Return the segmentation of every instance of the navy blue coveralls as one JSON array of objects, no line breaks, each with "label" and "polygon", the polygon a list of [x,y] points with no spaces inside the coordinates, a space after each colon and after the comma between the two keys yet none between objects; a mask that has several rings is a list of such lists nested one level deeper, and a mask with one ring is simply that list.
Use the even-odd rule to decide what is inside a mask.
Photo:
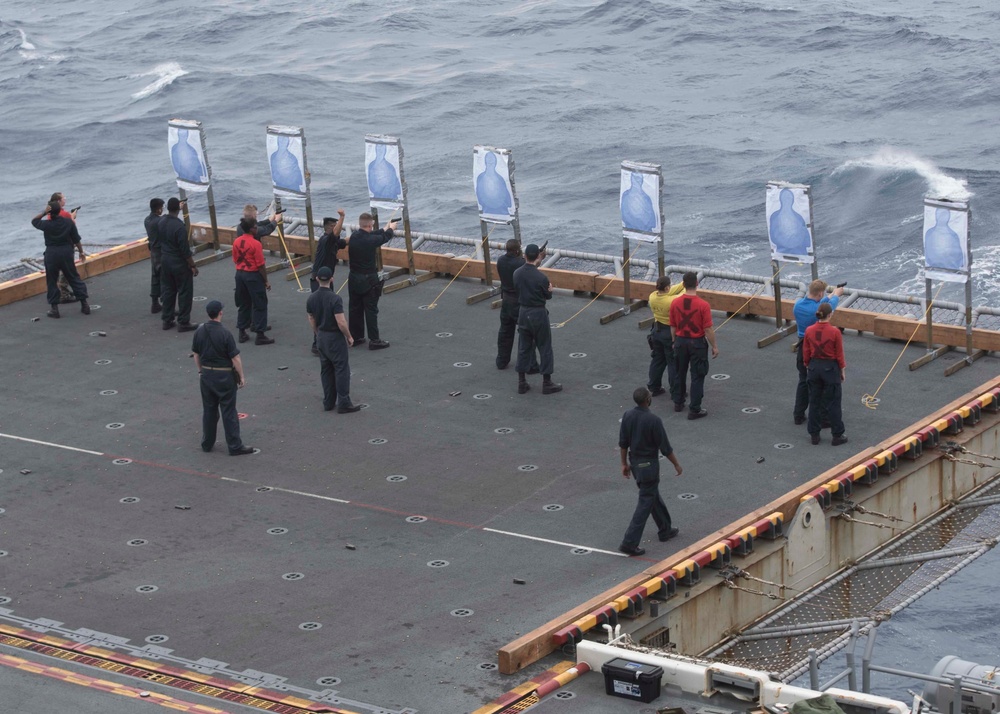
[{"label": "navy blue coveralls", "polygon": [[348,358],[348,346],[346,338],[338,326],[336,315],[344,313],[342,298],[329,288],[321,288],[311,294],[307,301],[306,310],[313,318],[317,327],[317,345],[320,355],[324,410],[329,411],[338,406],[348,407],[352,405],[350,397],[350,370]]},{"label": "navy blue coveralls", "polygon": [[374,342],[380,341],[378,323],[378,302],[382,292],[382,284],[379,278],[376,259],[378,247],[387,243],[394,237],[393,230],[383,229],[371,232],[358,229],[351,236],[349,246],[349,256],[350,270],[348,278],[349,308],[349,328],[353,339],[357,342],[364,339],[366,325],[369,339]]},{"label": "navy blue coveralls", "polygon": [[624,549],[638,548],[647,518],[652,514],[660,539],[667,539],[671,530],[671,517],[659,491],[659,454],[668,457],[673,453],[661,419],[643,406],[638,406],[624,413],[620,428],[619,447],[628,449],[631,472],[639,491],[638,503],[620,546]]},{"label": "navy blue coveralls", "polygon": [[[501,284],[501,295],[500,326],[498,334],[496,366],[500,369],[507,368],[511,358],[519,315],[519,303],[513,277],[515,271],[527,262],[523,256],[513,256],[505,254],[496,261],[496,266]],[[534,370],[538,367],[534,352],[532,352],[529,371]]]},{"label": "navy blue coveralls", "polygon": [[338,235],[330,233],[324,233],[318,241],[310,276],[310,292],[316,292],[320,286],[316,277],[319,270],[323,267],[329,267],[331,272],[335,272],[338,260],[337,255],[339,250],[347,247],[347,242]]},{"label": "navy blue coveralls", "polygon": [[187,261],[192,255],[188,242],[186,225],[180,218],[168,214],[160,219],[157,225],[161,255],[161,296],[162,311],[161,318],[165,325],[174,321],[182,325],[190,324],[193,293],[193,273]]},{"label": "navy blue coveralls", "polygon": [[152,212],[144,219],[144,225],[147,237],[147,243],[150,253],[151,275],[151,280],[150,297],[155,300],[160,298],[161,294],[161,253],[157,228],[161,215]]},{"label": "navy blue coveralls", "polygon": [[60,301],[60,292],[58,286],[58,279],[60,272],[64,275],[74,294],[80,300],[88,300],[87,287],[79,275],[74,262],[74,250],[81,240],[75,222],[71,219],[61,215],[54,218],[37,218],[32,220],[32,225],[43,232],[45,245],[46,246],[43,257],[46,275],[47,301],[50,305],[58,305]]},{"label": "navy blue coveralls", "polygon": [[536,347],[539,355],[539,370],[547,378],[554,372],[554,361],[551,340],[551,329],[548,311],[544,304],[553,297],[548,288],[549,280],[533,263],[526,263],[514,271],[513,280],[519,305],[518,326],[519,339],[516,369],[519,373],[526,373],[533,367]]},{"label": "navy blue coveralls", "polygon": [[203,405],[203,436],[201,446],[204,451],[210,451],[216,442],[218,420],[221,413],[228,450],[231,454],[243,448],[236,405],[238,387],[236,374],[233,365],[233,358],[240,353],[232,334],[220,322],[208,321],[199,326],[193,337],[191,351],[199,355],[201,364],[200,388]]}]

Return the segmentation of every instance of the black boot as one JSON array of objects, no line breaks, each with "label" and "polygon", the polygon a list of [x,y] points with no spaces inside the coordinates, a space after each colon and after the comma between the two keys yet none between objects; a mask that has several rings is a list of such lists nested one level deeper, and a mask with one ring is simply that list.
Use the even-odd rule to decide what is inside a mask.
[{"label": "black boot", "polygon": [[255,345],[267,345],[272,344],[276,341],[272,338],[267,337],[266,333],[262,331],[257,332],[257,336],[255,341]]},{"label": "black boot", "polygon": [[59,319],[60,317],[59,309],[57,304],[51,304],[48,312],[46,313],[47,317]]},{"label": "black boot", "polygon": [[159,298],[152,298],[151,309],[151,313],[154,314],[160,313],[162,311],[162,307],[158,299]]},{"label": "black boot", "polygon": [[551,375],[543,375],[543,394],[550,394],[560,392],[562,389],[562,385],[551,380]]},{"label": "black boot", "polygon": [[530,390],[530,386],[527,382],[526,378],[526,374],[523,372],[518,372],[518,393],[523,394]]},{"label": "black boot", "polygon": [[243,343],[248,342],[250,338],[248,334],[246,329],[240,329],[239,331],[238,342]]},{"label": "black boot", "polygon": [[87,315],[91,314],[91,309],[87,300],[82,298],[81,303],[81,313]]}]

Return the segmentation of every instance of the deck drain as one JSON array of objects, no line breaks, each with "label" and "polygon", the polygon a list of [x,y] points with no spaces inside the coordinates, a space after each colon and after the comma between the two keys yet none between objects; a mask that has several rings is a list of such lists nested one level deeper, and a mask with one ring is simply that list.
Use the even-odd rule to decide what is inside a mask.
[{"label": "deck drain", "polygon": [[720,374],[713,374],[710,378],[717,381],[722,381],[730,379],[730,375],[726,374],[718,373]]},{"label": "deck drain", "polygon": [[550,328],[553,329],[559,329],[563,327],[564,323],[550,323]]},{"label": "deck drain", "polygon": [[395,483],[400,482],[407,480],[407,476],[403,475],[391,475],[386,478],[387,481]]},{"label": "deck drain", "polygon": [[252,454],[250,455],[256,455],[262,452],[261,451],[259,448],[253,447],[252,450]]},{"label": "deck drain", "polygon": [[761,412],[761,409],[758,407],[746,407],[740,410],[746,414],[756,414]]},{"label": "deck drain", "polygon": [[255,489],[256,492],[264,493],[273,490],[272,487],[264,486],[260,486]]},{"label": "deck drain", "polygon": [[514,428],[508,427],[499,427],[494,430],[495,433],[503,435],[509,434],[514,432]]},{"label": "deck drain", "polygon": [[203,301],[207,300],[207,296],[195,296],[191,298],[194,301]]},{"label": "deck drain", "polygon": [[406,522],[411,523],[422,523],[428,520],[426,517],[420,516],[410,516],[405,519]]},{"label": "deck drain", "polygon": [[474,614],[473,610],[466,608],[458,608],[450,612],[451,615],[457,617],[468,617]]},{"label": "deck drain", "polygon": [[592,551],[586,548],[573,548],[570,552],[575,555],[583,555],[590,554]]},{"label": "deck drain", "polygon": [[95,304],[91,304],[90,306],[91,310],[97,310],[101,309],[101,305]]},{"label": "deck drain", "polygon": [[104,365],[108,365],[112,363],[112,361],[108,359],[99,359],[94,362],[95,365],[104,366]]},{"label": "deck drain", "polygon": [[6,596],[0,596],[0,605],[2,605],[7,604],[11,602],[11,598]]},{"label": "deck drain", "polygon": [[140,499],[137,497],[124,497],[120,499],[120,503],[129,504],[139,502]]},{"label": "deck drain", "polygon": [[449,561],[443,560],[432,560],[427,563],[428,566],[432,568],[441,568],[446,567],[450,564]]},{"label": "deck drain", "polygon": [[289,581],[299,580],[304,578],[304,573],[293,572],[291,573],[287,573],[282,575],[282,579]]},{"label": "deck drain", "polygon": [[431,305],[422,305],[417,308],[421,310],[425,311],[433,309]]},{"label": "deck drain", "polygon": [[564,506],[557,504],[548,504],[543,506],[543,510],[549,512],[553,512],[563,510]]},{"label": "deck drain", "polygon": [[141,585],[135,588],[136,592],[143,593],[150,593],[155,592],[159,589],[157,585],[146,584],[145,585]]},{"label": "deck drain", "polygon": [[117,390],[103,390],[99,392],[99,395],[104,396],[112,396],[118,394]]},{"label": "deck drain", "polygon": [[0,557],[5,557],[9,555],[8,551],[0,550]]},{"label": "deck drain", "polygon": [[142,546],[148,544],[148,540],[144,539],[132,539],[126,542],[126,545],[135,547]]},{"label": "deck drain", "polygon": [[595,384],[594,386],[593,384],[593,389],[598,390],[608,390],[612,388],[612,385],[608,384]]},{"label": "deck drain", "polygon": [[132,463],[132,460],[127,458],[119,458],[112,460],[112,464],[117,465],[126,465]]},{"label": "deck drain", "polygon": [[97,337],[102,336],[102,332],[100,331],[94,331],[87,333],[92,337]]},{"label": "deck drain", "polygon": [[587,353],[579,352],[574,352],[569,354],[569,357],[572,358],[576,359],[583,358],[587,357]]},{"label": "deck drain", "polygon": [[108,429],[115,430],[123,428],[126,425],[123,423],[114,422],[116,423],[110,423],[106,425],[107,430]]},{"label": "deck drain", "polygon": [[525,464],[527,465],[522,465],[517,467],[518,470],[524,472],[529,472],[534,471],[538,469],[538,465],[529,464]]},{"label": "deck drain", "polygon": [[553,696],[554,699],[565,700],[569,700],[575,698],[576,694],[570,691],[563,690],[556,692]]},{"label": "deck drain", "polygon": [[366,403],[359,403],[358,405],[360,408],[360,410],[364,410],[370,408],[370,405]]},{"label": "deck drain", "polygon": [[147,637],[145,639],[146,642],[152,644],[160,644],[165,642],[169,640],[168,636],[160,634],[155,634]]},{"label": "deck drain", "polygon": [[494,671],[498,669],[497,663],[489,662],[485,662],[477,665],[477,669],[484,671]]},{"label": "deck drain", "polygon": [[472,366],[470,362],[457,362],[452,365],[457,368],[465,368],[470,367]]},{"label": "deck drain", "polygon": [[774,448],[781,450],[793,449],[793,445],[788,443],[778,443],[774,445]]},{"label": "deck drain", "polygon": [[238,419],[242,420],[248,418],[249,415],[246,413],[237,413]]},{"label": "deck drain", "polygon": [[342,680],[337,677],[323,677],[315,681],[317,684],[328,687],[335,686],[340,684]]},{"label": "deck drain", "polygon": [[475,394],[474,393],[473,398],[477,400],[483,400],[490,399],[492,395],[485,393],[481,393],[479,394]]},{"label": "deck drain", "polygon": [[266,530],[267,533],[271,535],[282,535],[288,533],[288,529],[283,527],[274,527]]},{"label": "deck drain", "polygon": [[373,438],[368,441],[369,444],[376,445],[381,445],[385,444],[389,441],[384,438]]},{"label": "deck drain", "polygon": [[318,622],[304,622],[297,627],[302,630],[310,631],[320,629],[322,626],[322,624]]},{"label": "deck drain", "polygon": [[0,508],[0,515],[1,515],[6,512],[4,508]]},{"label": "deck drain", "polygon": [[880,398],[876,397],[872,397],[868,399],[867,398],[866,403],[872,405],[878,405],[880,402]]},{"label": "deck drain", "polygon": [[435,336],[439,338],[448,338],[453,336],[453,333],[447,332],[440,332],[435,334]]},{"label": "deck drain", "polygon": [[687,492],[689,493],[684,493],[678,494],[677,498],[681,500],[694,500],[698,498],[697,494]]}]

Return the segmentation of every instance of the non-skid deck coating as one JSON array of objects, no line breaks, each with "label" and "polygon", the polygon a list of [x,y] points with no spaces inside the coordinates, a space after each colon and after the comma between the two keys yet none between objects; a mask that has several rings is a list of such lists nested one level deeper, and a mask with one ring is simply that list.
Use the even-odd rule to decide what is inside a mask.
[{"label": "non-skid deck coating", "polygon": [[[849,445],[814,447],[790,418],[796,375],[788,340],[758,351],[755,341],[771,332],[773,321],[733,319],[719,331],[720,357],[712,362],[706,395],[707,419],[689,423],[664,396],[653,400],[685,470],[680,479],[664,468],[662,490],[681,534],[665,545],[647,527],[647,558],[638,562],[615,553],[635,503],[637,489],[619,475],[618,423],[635,387],[645,384],[649,352],[637,323],[646,310],[600,327],[597,318],[617,305],[603,299],[554,334],[557,379],[566,391],[543,397],[537,376],[528,395],[516,394],[516,373],[494,368],[498,311],[464,301],[481,283],[459,280],[439,299],[437,309],[423,311],[447,283],[434,280],[382,297],[381,325],[389,350],[351,349],[352,398],[370,407],[351,416],[322,412],[317,359],[310,354],[303,295],[280,272],[272,277],[270,314],[275,346],[242,345],[248,385],[239,395],[244,441],[262,453],[238,458],[201,452],[199,383],[189,353],[191,335],[164,331],[148,309],[148,264],[141,263],[89,280],[95,312],[87,318],[67,304],[59,321],[45,318],[43,297],[0,308],[0,433],[34,441],[0,437],[0,571],[0,625],[37,621],[57,634],[82,630],[120,637],[134,651],[146,647],[176,668],[189,663],[223,678],[238,673],[299,697],[314,695],[353,711],[467,713],[564,658],[557,654],[510,678],[489,669],[499,647],[908,425],[996,374],[997,361],[988,357],[946,379],[942,360],[911,374],[904,365],[924,352],[912,345],[885,388],[877,412],[862,407],[860,396],[877,388],[903,345],[848,333],[844,409]],[[651,706],[604,698],[598,672],[567,687],[579,694],[572,701],[541,703],[544,710],[640,711]],[[226,302],[225,324],[234,329],[232,265],[226,260],[201,268],[194,295]],[[585,304],[581,298],[559,293],[549,306],[553,322],[563,321]],[[196,697],[192,701],[230,711],[247,709]],[[202,320],[205,301],[197,301],[194,317]]]}]

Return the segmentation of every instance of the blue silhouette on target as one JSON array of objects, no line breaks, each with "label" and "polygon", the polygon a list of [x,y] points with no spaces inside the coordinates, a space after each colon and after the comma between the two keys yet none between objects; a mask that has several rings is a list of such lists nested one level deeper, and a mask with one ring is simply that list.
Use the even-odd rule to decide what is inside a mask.
[{"label": "blue silhouette on target", "polygon": [[476,195],[483,214],[489,215],[510,216],[513,205],[511,194],[504,179],[498,172],[496,168],[498,157],[494,152],[487,152],[484,157],[485,169],[476,179]]},{"label": "blue silhouette on target", "polygon": [[784,188],[779,194],[780,207],[769,218],[769,237],[777,253],[791,255],[806,256],[811,245],[809,230],[803,217],[793,210],[795,196],[790,189]]},{"label": "blue silhouette on target", "polygon": [[277,136],[277,148],[270,158],[270,165],[272,180],[275,187],[297,192],[302,192],[304,183],[302,170],[296,157],[288,148],[291,139],[286,136]]},{"label": "blue silhouette on target", "polygon": [[657,223],[657,218],[651,198],[643,189],[644,178],[641,172],[631,172],[631,187],[621,195],[621,216],[623,225],[626,229],[650,232],[655,230]]},{"label": "blue silhouette on target", "polygon": [[375,158],[368,167],[368,188],[374,198],[402,200],[402,187],[395,166],[385,158],[387,149],[385,144],[377,144],[375,148]]},{"label": "blue silhouette on target", "polygon": [[207,171],[195,148],[188,143],[189,130],[185,129],[177,129],[177,143],[171,147],[171,161],[177,177],[182,180],[193,183],[204,183],[207,179]]},{"label": "blue silhouette on target", "polygon": [[966,254],[962,249],[960,236],[949,226],[951,212],[945,208],[937,208],[935,214],[936,224],[926,232],[924,238],[925,259],[927,267],[959,270],[964,269]]}]

